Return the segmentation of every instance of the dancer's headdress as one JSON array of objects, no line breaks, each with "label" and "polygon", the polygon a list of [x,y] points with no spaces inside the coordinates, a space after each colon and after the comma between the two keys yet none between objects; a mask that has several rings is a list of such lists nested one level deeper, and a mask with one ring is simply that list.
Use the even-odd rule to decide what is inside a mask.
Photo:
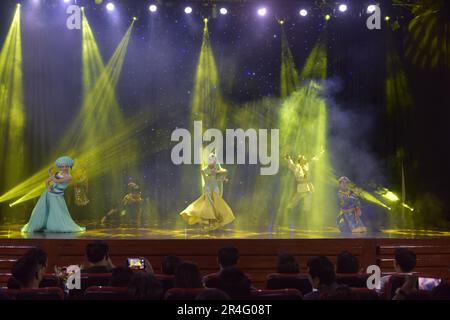
[{"label": "dancer's headdress", "polygon": [[59,168],[64,166],[73,167],[74,163],[74,160],[71,158],[67,156],[64,156],[59,158],[55,161],[55,165]]},{"label": "dancer's headdress", "polygon": [[348,177],[344,176],[343,176],[339,178],[338,181],[339,183],[344,182],[348,182],[346,183],[350,182],[350,179]]}]

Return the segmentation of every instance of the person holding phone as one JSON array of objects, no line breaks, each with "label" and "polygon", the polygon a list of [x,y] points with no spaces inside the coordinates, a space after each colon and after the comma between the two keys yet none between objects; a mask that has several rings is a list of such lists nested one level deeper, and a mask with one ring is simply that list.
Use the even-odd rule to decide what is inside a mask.
[{"label": "person holding phone", "polygon": [[147,258],[143,257],[139,257],[135,258],[127,258],[127,267],[134,271],[142,271],[146,273],[153,274],[154,274],[154,271],[152,266]]}]

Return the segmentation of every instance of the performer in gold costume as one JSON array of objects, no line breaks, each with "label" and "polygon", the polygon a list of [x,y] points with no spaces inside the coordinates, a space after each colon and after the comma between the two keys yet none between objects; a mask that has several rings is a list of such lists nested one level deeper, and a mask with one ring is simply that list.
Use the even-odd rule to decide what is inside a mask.
[{"label": "performer in gold costume", "polygon": [[196,200],[180,213],[181,217],[190,225],[197,224],[203,225],[207,229],[214,230],[224,226],[234,221],[235,218],[231,209],[222,197],[223,183],[227,181],[227,170],[223,169],[217,161],[215,154],[211,154],[208,158],[208,164],[205,168],[201,170],[202,177],[204,181],[204,194]]}]

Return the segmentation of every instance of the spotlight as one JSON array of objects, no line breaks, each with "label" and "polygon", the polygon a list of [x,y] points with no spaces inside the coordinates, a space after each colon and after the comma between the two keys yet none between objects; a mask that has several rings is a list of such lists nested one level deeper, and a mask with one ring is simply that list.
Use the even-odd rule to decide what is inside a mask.
[{"label": "spotlight", "polygon": [[225,15],[229,12],[228,11],[226,8],[221,8],[220,10],[220,14]]},{"label": "spotlight", "polygon": [[306,17],[308,15],[308,11],[306,9],[302,9],[297,13],[303,17]]},{"label": "spotlight", "polygon": [[346,12],[347,10],[348,9],[346,4],[343,4],[339,5],[339,11],[342,12]]},{"label": "spotlight", "polygon": [[191,14],[193,10],[192,9],[192,8],[188,6],[188,7],[185,8],[184,11],[186,14]]},{"label": "spotlight", "polygon": [[149,11],[152,12],[156,12],[157,10],[157,6],[153,4],[149,6]]},{"label": "spotlight", "polygon": [[133,17],[133,21],[137,21],[137,17]]},{"label": "spotlight", "polygon": [[388,17],[387,15],[385,18],[385,21],[389,21],[390,19],[389,15]]},{"label": "spotlight", "polygon": [[19,3],[17,3],[17,7],[21,7],[21,4]]},{"label": "spotlight", "polygon": [[261,16],[265,16],[267,13],[267,9],[265,8],[259,8],[257,11],[258,15]]},{"label": "spotlight", "polygon": [[205,24],[208,23],[208,18],[204,18],[203,20]]},{"label": "spotlight", "polygon": [[108,4],[107,2],[106,9],[109,11],[113,11],[115,10],[115,6],[114,3],[110,2]]},{"label": "spotlight", "polygon": [[280,25],[283,25],[284,24],[284,20],[280,20],[278,21]]},{"label": "spotlight", "polygon": [[367,8],[366,12],[368,13],[372,13],[376,10],[376,6],[374,5],[369,5]]},{"label": "spotlight", "polygon": [[331,15],[330,14],[326,14],[325,16],[325,20],[327,20],[327,21],[331,19]]},{"label": "spotlight", "polygon": [[72,0],[63,0],[64,3],[68,3]]}]

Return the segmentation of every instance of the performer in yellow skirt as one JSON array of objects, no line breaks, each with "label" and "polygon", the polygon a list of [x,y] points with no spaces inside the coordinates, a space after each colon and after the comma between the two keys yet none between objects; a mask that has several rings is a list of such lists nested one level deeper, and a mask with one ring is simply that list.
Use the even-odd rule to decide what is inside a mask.
[{"label": "performer in yellow skirt", "polygon": [[201,171],[204,182],[204,192],[202,196],[192,203],[184,210],[180,214],[183,219],[190,225],[197,224],[201,224],[206,228],[212,230],[222,227],[232,222],[235,218],[231,209],[222,197],[223,183],[227,181],[227,171],[220,166],[215,155],[211,154],[208,158],[208,165]]}]

